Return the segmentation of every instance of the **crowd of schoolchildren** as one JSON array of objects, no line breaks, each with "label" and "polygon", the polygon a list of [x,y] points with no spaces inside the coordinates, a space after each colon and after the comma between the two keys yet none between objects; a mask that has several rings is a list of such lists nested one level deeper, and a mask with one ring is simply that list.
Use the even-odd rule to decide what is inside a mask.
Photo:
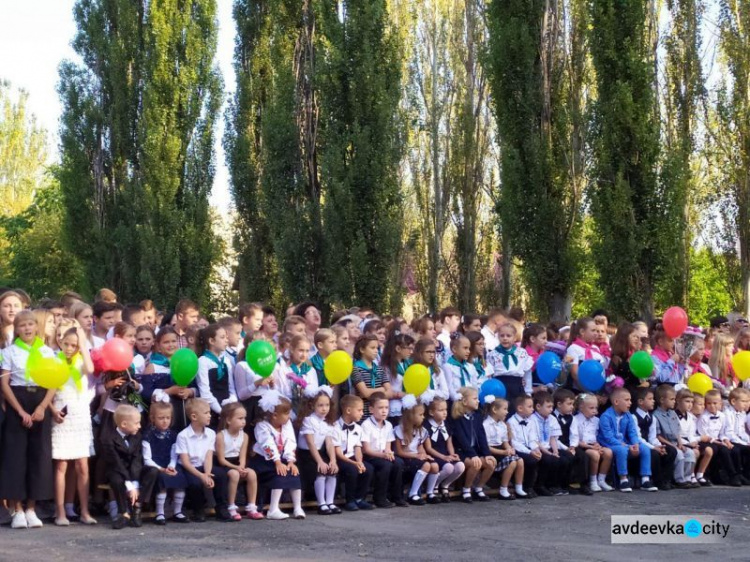
[{"label": "crowd of schoolchildren", "polygon": [[[12,529],[42,527],[35,504],[55,499],[55,525],[96,524],[90,505],[108,512],[113,529],[141,525],[144,505],[155,511],[154,524],[202,522],[211,506],[218,521],[304,519],[303,494],[316,500],[319,515],[447,502],[489,502],[488,486],[497,487],[499,500],[577,494],[688,489],[714,485],[750,485],[749,391],[733,376],[731,357],[736,351],[750,349],[750,328],[742,316],[715,319],[708,330],[692,327],[674,341],[659,324],[623,323],[613,330],[603,310],[566,326],[525,323],[522,310],[492,310],[484,317],[450,308],[408,322],[398,317],[378,317],[371,309],[353,309],[333,314],[330,328],[321,328],[321,313],[312,302],[289,307],[281,324],[274,310],[254,303],[241,306],[238,316],[207,322],[196,303],[182,299],[171,314],[161,314],[150,301],[122,306],[111,291],[102,289],[91,306],[71,292],[58,301],[43,301],[34,309],[23,290],[0,292],[1,372],[0,499],[11,514]],[[26,364],[32,352],[63,361],[71,374],[61,389],[45,390],[30,379]],[[125,371],[108,371],[97,364],[95,352],[110,338],[120,338],[133,347],[133,364]],[[264,378],[253,371],[243,352],[256,339],[273,343],[278,358],[272,374]],[[176,385],[170,373],[170,358],[186,346],[199,356],[197,377],[187,386]],[[336,349],[351,354],[355,365],[348,381],[331,387],[324,373],[325,360]],[[608,382],[597,394],[579,387],[578,365],[589,359],[601,362]],[[559,354],[565,368],[557,381],[544,385],[535,374],[535,362],[545,350]],[[429,389],[418,397],[404,393],[403,375],[413,362],[426,366],[430,375]],[[650,379],[641,379],[631,374],[628,359],[638,350],[648,350],[656,367]],[[690,392],[684,382],[697,371],[710,375],[715,387],[703,396]],[[507,396],[480,395],[481,383],[494,377],[503,383]],[[282,498],[292,501],[292,516],[279,509]]]}]

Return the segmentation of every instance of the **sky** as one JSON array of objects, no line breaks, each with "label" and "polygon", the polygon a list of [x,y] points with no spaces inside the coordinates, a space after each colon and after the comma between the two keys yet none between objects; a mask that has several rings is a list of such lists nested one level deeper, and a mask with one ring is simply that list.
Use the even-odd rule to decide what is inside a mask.
[{"label": "sky", "polygon": [[[29,93],[29,110],[36,116],[38,123],[47,130],[52,162],[58,157],[58,122],[62,108],[56,92],[59,63],[65,59],[80,61],[70,44],[76,31],[72,11],[75,0],[0,0],[0,80],[9,81],[14,89],[22,88]],[[217,0],[218,10],[219,36],[216,61],[222,71],[225,87],[225,101],[235,89],[235,79],[232,64],[235,28],[232,16],[232,0]],[[221,144],[224,128],[224,119],[218,119],[216,150],[217,170],[210,203],[223,213],[228,212],[231,204],[228,173]]]}]

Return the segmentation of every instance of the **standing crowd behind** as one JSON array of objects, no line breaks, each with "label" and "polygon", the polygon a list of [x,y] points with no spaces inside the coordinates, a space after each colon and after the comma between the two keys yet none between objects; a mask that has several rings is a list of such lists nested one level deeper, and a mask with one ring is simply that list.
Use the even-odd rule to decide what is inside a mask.
[{"label": "standing crowd behind", "polygon": [[[488,486],[497,487],[499,500],[559,495],[685,489],[722,485],[750,485],[749,391],[734,377],[732,354],[750,348],[748,320],[736,314],[712,320],[710,328],[689,327],[677,340],[668,336],[660,323],[626,322],[614,328],[602,309],[568,325],[526,323],[521,309],[493,310],[482,316],[450,307],[410,322],[361,307],[332,314],[330,328],[321,327],[321,312],[310,301],[288,308],[281,322],[273,309],[256,303],[241,305],[238,316],[208,322],[195,302],[182,299],[171,314],[161,314],[149,300],[122,306],[113,292],[102,288],[91,306],[75,293],[66,293],[59,302],[46,300],[33,307],[23,290],[0,290],[0,337],[2,405],[0,409],[0,498],[12,515],[12,529],[43,527],[35,504],[55,499],[55,525],[96,524],[92,508],[108,513],[113,529],[142,525],[142,506],[154,507],[156,525],[205,522],[205,508],[213,508],[218,521],[290,518],[279,506],[285,493],[293,506],[291,517],[304,520],[303,495],[316,500],[319,515],[367,510],[462,501],[468,503],[489,501]],[[25,367],[33,352],[62,361],[71,374],[62,388],[49,390],[37,386]],[[133,350],[133,363],[124,371],[106,370],[96,352],[111,338],[123,339]],[[273,343],[278,357],[271,376],[256,375],[243,352],[256,339]],[[191,348],[198,357],[198,375],[186,387],[174,383],[169,361],[180,348]],[[353,372],[346,382],[330,386],[323,371],[327,356],[341,349],[353,358]],[[600,392],[591,393],[579,385],[578,366],[586,359],[601,362],[607,381]],[[426,366],[430,375],[429,389],[419,397],[404,393],[403,375],[414,362]],[[564,367],[558,380],[545,384],[536,376],[535,363],[545,350],[558,354]],[[655,369],[648,379],[637,378],[630,370],[629,358],[641,349],[651,354]],[[694,372],[707,374],[715,387],[699,396],[684,384]],[[479,388],[490,378],[503,382],[505,397],[486,395]]]}]

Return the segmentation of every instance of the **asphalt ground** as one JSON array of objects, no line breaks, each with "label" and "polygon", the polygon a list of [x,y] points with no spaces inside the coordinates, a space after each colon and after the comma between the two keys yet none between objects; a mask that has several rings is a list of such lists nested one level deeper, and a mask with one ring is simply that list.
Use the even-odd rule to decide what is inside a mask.
[{"label": "asphalt ground", "polygon": [[[112,531],[104,517],[96,528],[75,524],[63,529],[47,523],[43,529],[13,530],[6,526],[0,528],[0,561],[110,560],[115,561],[157,560],[354,560],[361,559],[413,561],[556,560],[721,561],[750,559],[750,488],[712,488],[664,492],[600,493],[592,497],[572,496],[502,502],[495,499],[487,503],[464,504],[457,500],[448,504],[321,516],[309,508],[307,520],[220,522],[210,521],[185,525],[172,523],[162,528],[145,521],[143,527]],[[732,526],[721,544],[680,544],[676,545],[616,544],[610,543],[610,515],[695,515],[705,522],[717,517]]]}]

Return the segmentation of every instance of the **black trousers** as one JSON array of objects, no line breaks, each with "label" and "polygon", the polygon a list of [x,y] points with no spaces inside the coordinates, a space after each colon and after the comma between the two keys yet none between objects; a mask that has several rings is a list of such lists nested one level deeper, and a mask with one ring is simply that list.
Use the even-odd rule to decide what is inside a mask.
[{"label": "black trousers", "polygon": [[356,466],[347,462],[339,461],[339,479],[344,485],[346,502],[349,503],[356,500],[362,500],[366,497],[373,479],[375,469],[371,463],[367,461],[364,462],[366,469],[364,473],[360,474]]},{"label": "black trousers", "polygon": [[[123,514],[128,513],[131,505],[128,496],[125,480],[120,474],[110,471],[108,474],[108,481],[118,506],[118,513]],[[159,474],[158,469],[151,467],[143,467],[138,480],[140,486],[138,503],[143,504],[148,502],[152,497],[153,491]]]},{"label": "black trousers", "polygon": [[392,462],[382,458],[366,457],[365,461],[373,467],[373,477],[374,489],[373,498],[376,503],[382,503],[387,500],[389,495],[392,501],[403,499],[403,461],[398,456]]},{"label": "black trousers", "polygon": [[731,455],[735,468],[739,474],[741,474],[747,478],[750,474],[750,445],[735,444],[731,451]]},{"label": "black trousers", "polygon": [[727,484],[729,482],[721,482],[727,478],[731,478],[738,473],[733,461],[732,454],[726,446],[715,443],[700,443],[700,450],[702,451],[710,447],[713,451],[713,456],[709,465],[708,471],[710,474],[710,478],[714,483]]},{"label": "black trousers", "polygon": [[560,471],[558,479],[558,487],[567,488],[570,484],[572,480],[573,470],[578,458],[566,450],[559,450],[560,460]]},{"label": "black trousers", "polygon": [[572,462],[572,455],[556,457],[548,454],[543,454],[537,466],[538,473],[536,485],[551,488],[559,488],[563,486],[567,487],[569,480],[570,466]]},{"label": "black trousers", "polygon": [[523,485],[526,490],[530,490],[536,487],[539,464],[540,461],[535,458],[528,453],[522,453],[517,451],[516,453],[524,462],[524,480]]},{"label": "black trousers", "polygon": [[[211,472],[213,476],[214,484],[214,488],[210,489],[206,488],[202,480],[188,471],[183,469],[187,482],[187,487],[186,494],[192,508],[198,510],[205,508],[207,504],[210,505],[214,504],[217,507],[227,507],[228,480],[227,471],[224,467],[213,466]],[[202,473],[203,467],[196,467]]]},{"label": "black trousers", "polygon": [[666,447],[666,454],[662,455],[656,452],[652,451],[651,455],[652,477],[657,487],[666,483],[671,483],[674,475],[675,461],[677,454],[677,449],[673,447]]},{"label": "black trousers", "polygon": [[577,447],[575,451],[575,455],[571,455],[570,451],[561,451],[561,455],[562,457],[564,452],[567,457],[572,457],[569,476],[569,483],[574,483],[582,485],[589,483],[589,460],[585,448]]},{"label": "black trousers", "polygon": [[[21,418],[15,410],[8,406],[3,430],[2,447],[0,455],[0,497],[11,500],[46,500],[54,498],[54,484],[51,439],[52,422],[49,410],[45,411],[43,421],[34,422],[31,428],[24,427]],[[25,412],[31,415],[45,398],[47,390],[39,387],[30,387],[12,386],[11,390]]]}]

